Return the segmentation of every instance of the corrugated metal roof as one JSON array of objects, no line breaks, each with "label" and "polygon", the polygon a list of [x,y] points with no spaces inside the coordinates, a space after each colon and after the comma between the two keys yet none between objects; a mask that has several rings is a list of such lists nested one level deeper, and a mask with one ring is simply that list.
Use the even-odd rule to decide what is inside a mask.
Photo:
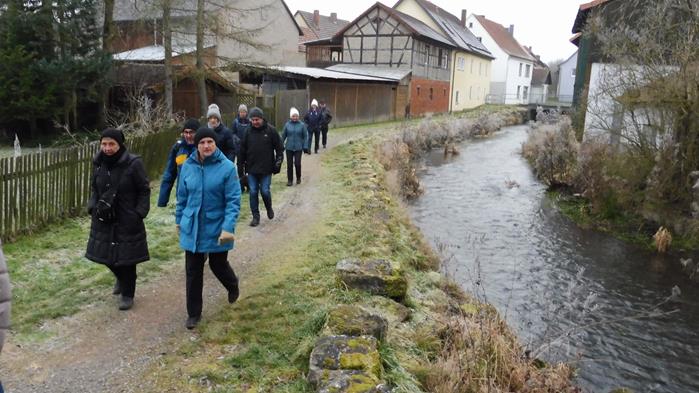
[{"label": "corrugated metal roof", "polygon": [[307,76],[315,79],[326,78],[333,79],[356,80],[384,82],[396,82],[393,79],[364,75],[336,71],[327,69],[308,67],[284,66],[273,66],[269,69],[277,70],[283,72]]},{"label": "corrugated metal roof", "polygon": [[338,64],[327,68],[328,70],[359,75],[363,75],[391,80],[394,81],[399,81],[403,79],[411,73],[411,70],[407,69],[390,68],[380,67],[369,65],[347,64]]},{"label": "corrugated metal roof", "polygon": [[[131,61],[154,62],[164,61],[165,57],[165,51],[163,46],[157,45],[149,46],[117,53],[112,55],[114,60],[123,61]],[[196,46],[182,46],[180,47],[173,47],[173,56],[177,56],[192,53],[196,51]],[[208,48],[213,47],[213,44],[205,47]]]}]

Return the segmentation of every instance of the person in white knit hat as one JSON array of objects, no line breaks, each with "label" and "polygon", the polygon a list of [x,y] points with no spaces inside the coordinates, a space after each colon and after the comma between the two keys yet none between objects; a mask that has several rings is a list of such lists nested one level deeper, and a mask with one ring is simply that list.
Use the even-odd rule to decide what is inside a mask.
[{"label": "person in white knit hat", "polygon": [[315,138],[315,145],[314,150],[317,155],[319,148],[319,140],[321,132],[321,125],[322,117],[320,112],[318,108],[318,103],[316,99],[313,99],[310,108],[304,117],[304,122],[307,126],[309,135],[308,141],[306,145],[306,153],[310,155],[311,145],[314,136]]},{"label": "person in white knit hat", "polygon": [[299,112],[294,106],[290,110],[290,120],[286,122],[282,134],[282,142],[284,143],[287,161],[287,186],[292,186],[294,178],[294,168],[296,172],[296,184],[300,184],[301,180],[301,163],[302,153],[308,143],[308,130],[305,123],[299,121]]},{"label": "person in white knit hat", "polygon": [[207,123],[209,128],[213,129],[217,136],[216,145],[229,160],[235,163],[239,144],[239,139],[233,134],[231,130],[224,125],[221,116],[220,110],[217,104],[213,103],[209,105],[207,112]]}]

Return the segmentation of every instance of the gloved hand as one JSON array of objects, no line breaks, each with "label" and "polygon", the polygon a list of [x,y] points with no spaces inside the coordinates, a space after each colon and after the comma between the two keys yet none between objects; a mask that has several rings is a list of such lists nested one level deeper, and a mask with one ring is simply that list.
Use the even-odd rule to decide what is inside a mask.
[{"label": "gloved hand", "polygon": [[303,149],[303,151],[304,153],[309,155],[311,154],[309,149]]},{"label": "gloved hand", "polygon": [[235,237],[233,233],[223,230],[222,230],[220,235],[218,239],[218,244],[221,245],[224,243],[234,242],[235,238]]},{"label": "gloved hand", "polygon": [[273,173],[276,174],[280,173],[283,161],[283,156],[279,156],[275,162]]}]

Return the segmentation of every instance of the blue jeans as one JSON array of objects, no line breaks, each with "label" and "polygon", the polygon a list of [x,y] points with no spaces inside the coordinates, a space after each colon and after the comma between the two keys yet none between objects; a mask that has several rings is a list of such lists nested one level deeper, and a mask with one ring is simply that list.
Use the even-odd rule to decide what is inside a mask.
[{"label": "blue jeans", "polygon": [[263,202],[267,210],[272,209],[271,188],[270,190],[272,175],[273,174],[263,175],[248,174],[249,197],[251,212],[254,217],[259,217],[260,214],[259,209],[259,204],[258,193],[262,195]]}]

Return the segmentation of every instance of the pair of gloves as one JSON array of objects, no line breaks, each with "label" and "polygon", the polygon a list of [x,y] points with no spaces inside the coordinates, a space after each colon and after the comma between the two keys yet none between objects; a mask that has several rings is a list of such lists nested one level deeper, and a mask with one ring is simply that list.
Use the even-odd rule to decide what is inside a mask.
[{"label": "pair of gloves", "polygon": [[[222,230],[220,236],[219,234],[218,243],[220,245],[235,241],[235,236],[233,233],[223,230]],[[176,229],[178,237],[179,237],[180,233],[180,225],[176,223]]]}]

